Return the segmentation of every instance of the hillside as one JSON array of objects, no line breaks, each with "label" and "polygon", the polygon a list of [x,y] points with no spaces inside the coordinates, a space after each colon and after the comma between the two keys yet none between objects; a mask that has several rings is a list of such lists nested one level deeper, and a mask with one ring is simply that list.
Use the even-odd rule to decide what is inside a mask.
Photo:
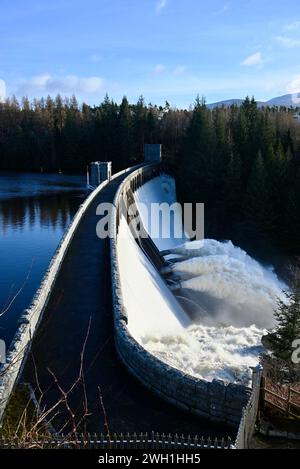
[{"label": "hillside", "polygon": [[[273,98],[267,101],[258,101],[258,107],[271,106],[269,107],[277,106],[292,107],[296,107],[294,108],[300,107],[300,92],[295,94],[288,94],[281,96]],[[208,108],[213,109],[217,107],[223,107],[221,106],[229,107],[233,105],[241,106],[243,99],[229,99],[227,100],[221,101],[209,104],[208,103]]]}]

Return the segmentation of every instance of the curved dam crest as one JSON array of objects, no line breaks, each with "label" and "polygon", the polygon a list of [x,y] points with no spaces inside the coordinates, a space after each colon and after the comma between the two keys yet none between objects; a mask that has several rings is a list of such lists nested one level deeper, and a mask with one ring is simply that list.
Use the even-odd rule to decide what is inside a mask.
[{"label": "curved dam crest", "polygon": [[[178,350],[178,341],[176,344],[176,335],[181,337],[185,327],[189,327],[186,322],[187,316],[175,297],[171,300],[166,296],[167,300],[161,310],[163,314],[159,316],[157,312],[146,292],[156,288],[161,302],[165,301],[162,294],[167,286],[161,284],[159,271],[148,268],[150,260],[143,247],[139,247],[129,231],[126,218],[122,212],[121,207],[128,206],[135,192],[148,181],[158,176],[160,172],[158,167],[144,167],[130,175],[120,187],[114,202],[116,209],[117,217],[112,220],[111,232],[115,234],[111,240],[111,260],[113,300],[115,324],[115,342],[119,356],[131,373],[150,390],[175,406],[191,413],[217,422],[221,422],[236,427],[240,421],[242,410],[246,405],[251,394],[251,389],[245,386],[216,379],[211,381],[200,379],[192,374],[177,367],[177,363],[159,356],[157,351],[147,350],[141,335],[141,329],[149,324],[155,329],[155,333],[159,335],[164,330],[173,331],[172,339],[175,344],[174,350]],[[147,277],[145,271],[140,283],[135,283],[134,268],[127,270],[124,264],[125,254],[129,249],[131,265],[136,262],[140,264],[140,269],[149,271]],[[135,287],[135,296],[138,300],[134,305],[127,302]],[[161,345],[159,337],[155,343]],[[142,314],[147,311],[147,317]],[[170,313],[174,316],[171,320]],[[134,307],[133,311],[129,309]]]},{"label": "curved dam crest", "polygon": [[[17,382],[30,383],[38,398],[42,398],[42,406],[49,411],[58,402],[60,395],[49,369],[53,372],[62,388],[69,389],[77,381],[81,363],[81,357],[85,341],[83,364],[85,386],[89,412],[86,417],[85,396],[80,379],[69,398],[69,403],[80,422],[83,417],[84,431],[99,432],[105,430],[105,421],[99,399],[100,388],[111,432],[151,432],[151,431],[209,435],[213,437],[234,436],[233,432],[225,425],[215,424],[187,413],[167,403],[148,390],[128,372],[128,366],[123,366],[117,354],[113,338],[118,335],[114,323],[111,286],[113,279],[110,274],[110,246],[109,239],[99,239],[96,234],[96,227],[100,217],[95,213],[99,203],[113,202],[116,192],[123,187],[122,181],[136,169],[132,167],[122,175],[115,175],[112,181],[98,192],[84,213],[67,249],[46,302],[38,303],[42,308],[39,324],[33,336],[29,333],[31,326],[24,315],[24,321],[16,335],[15,347],[11,349],[11,357],[15,366],[7,369],[5,382],[1,380],[4,400],[1,401],[3,411]],[[50,411],[49,418],[57,432],[62,426],[66,432],[70,429],[65,426],[70,417],[63,404]],[[120,308],[120,319],[126,320],[124,308]],[[132,337],[128,335],[129,343],[137,345]],[[28,336],[18,335],[24,331],[28,331]],[[157,360],[154,356],[154,365],[156,369]],[[22,342],[23,338],[28,338],[28,342]],[[141,358],[145,350],[141,350]],[[117,292],[113,289],[114,297]]]},{"label": "curved dam crest", "polygon": [[[130,379],[125,370],[115,359],[110,337],[114,331],[117,353],[129,371],[149,390],[178,408],[197,416],[234,426],[239,424],[242,410],[249,398],[252,389],[233,382],[218,379],[214,376],[204,380],[201,373],[197,376],[187,357],[192,353],[197,358],[205,338],[192,337],[192,331],[196,326],[185,306],[180,303],[178,294],[171,291],[162,275],[162,267],[179,266],[182,259],[180,250],[189,250],[189,244],[186,239],[170,240],[159,247],[171,251],[171,257],[177,260],[169,265],[161,255],[152,240],[139,246],[128,229],[128,219],[121,209],[135,198],[150,202],[146,188],[151,183],[157,184],[158,175],[163,179],[163,184],[158,184],[163,193],[154,191],[157,201],[167,195],[168,201],[174,200],[175,186],[169,176],[162,175],[159,164],[148,164],[136,169],[132,168],[127,176],[123,173],[114,176],[114,182],[96,190],[81,208],[61,243],[31,307],[24,314],[14,342],[9,352],[8,371],[1,383],[2,401],[2,412],[13,388],[20,376],[34,336],[32,355],[39,358],[36,363],[40,380],[46,388],[52,385],[47,366],[53,369],[65,385],[70,385],[76,374],[76,367],[80,360],[80,349],[89,317],[92,321],[87,351],[89,398],[95,413],[90,419],[93,425],[99,424],[96,393],[99,385],[105,390],[105,400],[115,426],[120,424],[119,415],[123,415],[128,428],[129,422],[145,426],[152,422],[170,421],[175,419],[179,428],[184,420],[179,411],[174,412],[158,400],[141,391],[136,381]],[[110,281],[107,277],[107,263],[103,264],[103,259],[107,259],[109,242],[97,239],[95,231],[96,205],[100,201],[107,201],[114,196],[115,213],[111,220],[111,232],[116,235],[110,240],[111,275],[114,316],[114,330],[111,329],[111,311],[109,311]],[[124,402],[118,404],[119,410],[115,408],[115,392],[124,383],[128,389]],[[136,422],[131,413],[132,406],[140,400],[144,403],[139,408],[139,418]],[[57,392],[51,388],[46,401],[50,406],[57,398]],[[71,398],[79,409],[82,405],[82,397],[77,393]],[[133,277],[141,282],[135,290],[131,283]],[[45,316],[38,333],[34,334],[42,316]],[[97,285],[103,294],[99,295],[94,282],[101,282]],[[183,356],[182,367],[175,358]],[[201,324],[207,334],[209,326]],[[31,378],[26,365],[25,376]],[[153,409],[149,420],[148,407]],[[186,348],[182,354],[182,343]],[[128,263],[132,270],[127,272]],[[191,280],[185,277],[181,282]],[[229,350],[228,357],[234,354]],[[143,187],[144,197],[140,194]],[[57,334],[62,329],[63,334]]]},{"label": "curved dam crest", "polygon": [[[19,379],[26,361],[34,335],[41,321],[57,279],[67,252],[70,245],[84,215],[94,200],[103,189],[108,185],[110,181],[106,180],[93,191],[80,206],[72,221],[63,236],[56,250],[42,281],[33,298],[30,305],[24,311],[18,322],[19,326],[16,332],[13,340],[7,352],[6,361],[0,368],[0,422],[1,422],[5,409],[14,388]],[[130,169],[126,169],[114,175],[111,179],[111,181],[127,173]]]}]

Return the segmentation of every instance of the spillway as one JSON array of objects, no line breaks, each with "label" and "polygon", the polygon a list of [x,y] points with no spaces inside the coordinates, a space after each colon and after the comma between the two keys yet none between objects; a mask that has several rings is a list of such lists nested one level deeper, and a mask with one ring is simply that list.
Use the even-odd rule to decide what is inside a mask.
[{"label": "spillway", "polygon": [[[273,312],[278,297],[283,298],[282,290],[288,287],[281,282],[272,268],[263,266],[229,241],[223,242],[212,240],[189,242],[184,236],[180,239],[154,239],[158,249],[167,251],[166,259],[173,259],[167,270],[174,273],[177,279],[178,287],[173,295],[165,283],[136,244],[130,233],[124,232],[128,229],[125,220],[121,224],[124,235],[123,240],[119,246],[120,255],[124,254],[124,260],[121,275],[124,299],[129,319],[128,326],[132,334],[142,346],[165,362],[191,375],[210,381],[217,379],[240,384],[249,385],[251,377],[250,367],[257,366],[259,356],[262,351],[261,336],[274,325]],[[176,202],[176,192],[174,180],[166,175],[162,175],[143,185],[135,194],[135,199],[145,226],[149,228],[149,222],[147,210],[151,203],[166,202],[170,204]],[[132,261],[125,266],[125,253]],[[152,224],[162,221],[151,220]]]}]

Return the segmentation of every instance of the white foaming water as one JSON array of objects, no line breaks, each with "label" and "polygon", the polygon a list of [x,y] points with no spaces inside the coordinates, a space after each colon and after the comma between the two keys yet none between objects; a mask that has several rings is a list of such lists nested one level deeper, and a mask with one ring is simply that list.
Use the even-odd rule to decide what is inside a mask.
[{"label": "white foaming water", "polygon": [[[221,379],[225,381],[249,385],[251,380],[251,368],[257,364],[259,355],[262,351],[261,338],[274,324],[273,312],[278,297],[283,298],[282,289],[288,288],[278,278],[273,269],[264,267],[245,252],[231,243],[212,240],[189,242],[179,245],[178,240],[154,240],[159,249],[171,249],[171,254],[167,258],[174,258],[171,269],[180,281],[181,289],[174,292],[191,318],[190,325],[182,307],[169,297],[158,275],[132,239],[128,236],[119,247],[124,259],[121,275],[123,286],[124,301],[128,314],[128,327],[136,339],[149,351],[167,363],[187,373],[206,380]],[[166,195],[169,203],[177,200],[173,185],[169,183],[168,178],[160,177],[145,184],[136,196],[138,206],[140,202],[149,204],[153,201],[165,202]],[[168,190],[162,185],[163,181]]]},{"label": "white foaming water", "polygon": [[173,335],[164,334],[153,336],[150,331],[141,337],[143,346],[166,362],[194,376],[208,380],[216,379],[249,385],[251,378],[251,367],[257,365],[259,356],[262,351],[261,338],[268,328],[274,327],[274,310],[278,297],[284,299],[282,291],[288,287],[278,279],[272,268],[266,268],[230,242],[221,242],[214,240],[205,240],[201,242],[190,242],[172,250],[174,254],[184,256],[184,261],[177,260],[172,266],[172,271],[180,277],[181,289],[175,293],[187,306],[192,305],[190,311],[194,322],[179,334]]},{"label": "white foaming water", "polygon": [[262,350],[260,342],[262,331],[255,326],[247,328],[236,328],[231,326],[208,327],[199,324],[190,326],[176,335],[161,335],[145,334],[141,339],[141,344],[152,353],[170,365],[196,377],[210,381],[216,379],[249,385],[251,380],[251,371],[249,367],[253,367],[257,365],[258,357]]},{"label": "white foaming water", "polygon": [[[198,257],[191,257],[175,263],[171,268],[181,279],[181,287],[184,293],[191,297],[201,308],[198,313],[202,324],[213,325],[224,322],[237,327],[247,327],[253,324],[263,329],[270,328],[274,325],[274,310],[278,296],[284,301],[282,291],[287,286],[280,281],[272,268],[265,268],[241,249],[235,246],[230,242],[221,242],[207,239],[202,242],[202,247],[196,246],[194,253]],[[192,255],[192,241],[179,248],[175,249],[176,253]],[[193,315],[197,321],[197,310]],[[203,313],[203,308],[207,310],[207,314]]]}]

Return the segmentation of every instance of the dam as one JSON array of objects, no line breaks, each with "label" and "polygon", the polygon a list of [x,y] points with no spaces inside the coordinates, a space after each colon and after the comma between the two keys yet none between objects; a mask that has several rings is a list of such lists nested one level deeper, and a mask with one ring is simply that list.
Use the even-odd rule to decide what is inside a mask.
[{"label": "dam", "polygon": [[[220,437],[234,434],[226,425],[223,427],[198,418],[168,404],[148,390],[123,366],[116,352],[114,341],[114,329],[110,266],[110,246],[109,239],[101,240],[96,236],[96,225],[100,218],[96,214],[96,207],[102,202],[113,202],[115,195],[123,180],[134,171],[134,168],[117,177],[99,191],[83,214],[71,240],[56,279],[49,296],[39,327],[28,347],[26,355],[26,362],[22,364],[18,375],[12,378],[19,382],[29,382],[46,409],[52,409],[61,398],[61,390],[67,391],[77,382],[69,397],[69,403],[89,431],[102,431],[107,417],[110,430],[119,432],[142,431],[152,431],[207,434]],[[70,417],[64,404],[59,404],[48,417],[59,430]],[[18,335],[8,354],[9,361],[18,365],[25,347],[19,345]],[[21,334],[27,324],[21,324]],[[81,365],[83,372],[79,379]]]},{"label": "dam", "polygon": [[[141,338],[140,332],[145,314],[157,325],[162,315],[167,314],[168,323],[159,322],[160,333],[163,327],[177,331],[182,327],[188,327],[189,320],[182,306],[168,287],[160,269],[166,268],[167,263],[152,239],[146,242],[138,239],[126,246],[127,259],[121,246],[122,241],[132,235],[127,228],[128,220],[121,209],[136,197],[141,199],[140,189],[151,180],[162,177],[160,163],[148,163],[121,173],[96,190],[85,206],[68,246],[45,305],[39,327],[26,347],[26,356],[14,381],[29,382],[41,400],[42,405],[49,410],[49,417],[55,428],[72,427],[72,415],[77,414],[78,424],[91,431],[98,431],[103,428],[118,432],[137,431],[183,432],[209,434],[213,436],[226,436],[236,429],[240,421],[242,410],[246,405],[251,393],[250,387],[232,382],[225,382],[219,379],[206,380],[165,359],[164,355],[148,348]],[[156,278],[156,290],[152,292],[153,304],[141,301],[134,292],[130,295],[124,284],[124,278],[130,279],[136,270],[128,271],[126,265],[133,266],[138,256],[143,266],[140,276]],[[99,239],[96,234],[96,226],[99,218],[96,214],[96,208],[101,202],[113,203],[116,211],[110,222],[113,235],[111,239]],[[135,308],[137,312],[134,322],[131,311]],[[169,314],[175,311],[179,312],[174,317]],[[15,352],[12,348],[9,357]]]}]

